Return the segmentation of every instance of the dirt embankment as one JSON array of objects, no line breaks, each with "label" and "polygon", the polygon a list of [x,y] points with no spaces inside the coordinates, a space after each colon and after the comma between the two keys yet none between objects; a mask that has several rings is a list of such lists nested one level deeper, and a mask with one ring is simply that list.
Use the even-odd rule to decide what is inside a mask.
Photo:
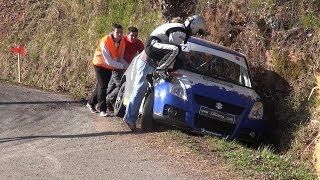
[{"label": "dirt embankment", "polygon": [[316,143],[314,156],[315,156],[316,165],[317,173],[318,177],[320,177],[320,143],[318,140]]}]

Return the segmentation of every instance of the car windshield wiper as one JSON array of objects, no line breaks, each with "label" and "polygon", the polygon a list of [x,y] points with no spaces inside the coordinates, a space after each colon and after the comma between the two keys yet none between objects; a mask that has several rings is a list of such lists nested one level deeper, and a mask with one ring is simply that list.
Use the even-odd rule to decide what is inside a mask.
[{"label": "car windshield wiper", "polygon": [[229,77],[224,77],[227,79],[225,80],[234,84],[241,85],[239,82]]},{"label": "car windshield wiper", "polygon": [[205,67],[207,67],[205,66],[209,63],[207,62],[205,62],[199,66],[194,69],[199,70]]},{"label": "car windshield wiper", "polygon": [[202,68],[208,67],[209,66],[217,61],[217,59],[214,59],[210,61],[207,61],[202,64],[196,68],[198,70]]},{"label": "car windshield wiper", "polygon": [[224,76],[216,74],[211,74],[210,76],[214,78],[216,78],[220,80],[226,80],[226,78]]},{"label": "car windshield wiper", "polygon": [[221,80],[235,84],[239,85],[239,82],[229,77],[224,76],[216,74],[213,74],[212,77],[216,78],[220,80]]}]

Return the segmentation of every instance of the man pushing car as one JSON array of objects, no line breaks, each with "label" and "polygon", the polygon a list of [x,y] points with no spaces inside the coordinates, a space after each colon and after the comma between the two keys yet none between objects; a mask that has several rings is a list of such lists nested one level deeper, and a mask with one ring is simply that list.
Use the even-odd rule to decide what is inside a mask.
[{"label": "man pushing car", "polygon": [[125,114],[123,118],[124,121],[133,132],[136,128],[136,122],[138,115],[140,106],[146,92],[147,86],[146,75],[152,73],[156,70],[161,76],[166,76],[166,70],[174,65],[175,59],[181,50],[180,44],[186,43],[190,36],[198,34],[203,35],[205,28],[205,21],[202,16],[197,15],[193,15],[195,16],[188,17],[184,24],[180,23],[167,23],[160,26],[155,29],[150,35],[148,39],[145,44],[145,50],[140,53],[137,58],[137,63],[136,67],[137,73],[134,80],[133,90],[126,108]]}]

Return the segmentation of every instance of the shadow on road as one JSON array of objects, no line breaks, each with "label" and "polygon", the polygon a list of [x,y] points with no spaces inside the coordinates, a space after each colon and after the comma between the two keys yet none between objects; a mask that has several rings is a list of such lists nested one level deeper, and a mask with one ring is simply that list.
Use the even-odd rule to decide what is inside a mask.
[{"label": "shadow on road", "polygon": [[11,105],[26,104],[85,104],[86,101],[82,100],[77,100],[79,101],[34,101],[18,102],[1,102],[0,100],[0,105]]},{"label": "shadow on road", "polygon": [[130,131],[123,131],[119,132],[108,132],[94,133],[84,134],[66,135],[47,135],[29,136],[12,137],[6,138],[0,138],[0,143],[3,143],[13,141],[24,140],[29,139],[52,138],[50,139],[59,138],[81,138],[92,137],[96,137],[110,135],[119,135],[132,134],[132,132]]}]

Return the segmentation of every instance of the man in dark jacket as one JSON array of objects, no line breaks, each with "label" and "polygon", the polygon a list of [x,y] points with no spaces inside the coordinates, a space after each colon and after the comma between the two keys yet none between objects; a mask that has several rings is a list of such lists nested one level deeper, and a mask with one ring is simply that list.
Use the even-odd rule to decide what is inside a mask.
[{"label": "man in dark jacket", "polygon": [[167,69],[173,66],[176,57],[181,50],[180,44],[186,43],[190,35],[203,34],[205,27],[205,23],[204,18],[198,15],[195,15],[188,18],[184,23],[167,23],[162,25],[158,27],[151,33],[149,38],[145,44],[145,50],[140,53],[137,58],[136,70],[137,72],[134,82],[134,88],[130,97],[128,105],[126,109],[125,114],[123,119],[132,131],[134,131],[136,127],[136,121],[139,111],[140,106],[146,92],[147,86],[146,75],[154,72],[154,70],[166,74],[166,69]]}]

